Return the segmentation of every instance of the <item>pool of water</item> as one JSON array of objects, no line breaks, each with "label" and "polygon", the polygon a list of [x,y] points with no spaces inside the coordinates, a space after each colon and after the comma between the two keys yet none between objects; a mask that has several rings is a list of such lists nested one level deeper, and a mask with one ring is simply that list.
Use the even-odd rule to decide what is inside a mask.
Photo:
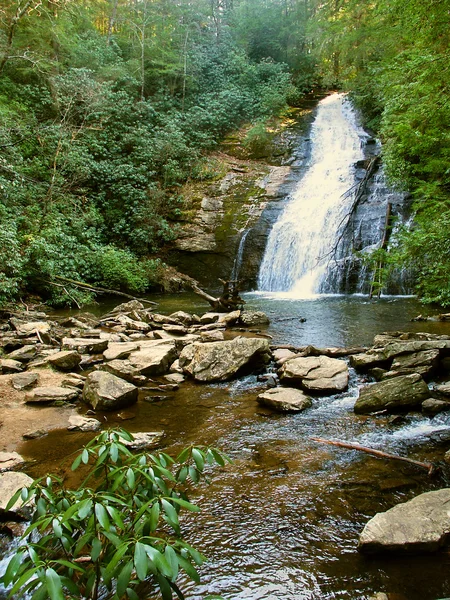
[{"label": "pool of water", "polygon": [[[448,485],[445,467],[436,478],[430,479],[425,471],[404,463],[377,459],[369,455],[316,443],[312,437],[352,441],[419,460],[441,460],[450,443],[450,418],[444,414],[431,419],[415,414],[408,415],[400,426],[391,423],[386,416],[354,416],[353,406],[361,380],[353,371],[349,390],[341,395],[314,399],[312,408],[298,415],[279,415],[259,406],[255,398],[264,387],[253,375],[225,384],[201,385],[187,382],[167,399],[150,403],[141,400],[129,410],[131,419],[123,423],[115,413],[105,414],[108,424],[120,424],[132,431],[164,430],[164,450],[174,453],[187,444],[209,444],[223,449],[233,460],[232,464],[212,471],[210,486],[203,485],[195,497],[203,512],[183,522],[184,535],[210,559],[201,570],[201,585],[180,582],[188,600],[199,600],[210,594],[220,594],[228,600],[246,599],[323,600],[367,600],[377,592],[387,592],[391,600],[434,600],[450,596],[450,556],[444,552],[434,557],[364,557],[357,552],[358,536],[369,517],[419,493]],[[246,294],[247,307],[267,312],[272,322],[267,330],[274,342],[298,345],[337,346],[369,344],[375,334],[388,330],[423,330],[450,334],[449,323],[414,323],[409,320],[424,310],[414,298],[386,298],[375,302],[356,297],[327,297],[297,300],[272,295]],[[89,438],[85,435],[58,431],[38,440],[26,442],[18,451],[36,461],[30,472],[34,475],[65,469],[60,458],[76,450]],[[158,311],[168,313],[179,309],[202,313],[208,308],[194,296],[160,297]],[[143,598],[154,598],[149,591]]]}]

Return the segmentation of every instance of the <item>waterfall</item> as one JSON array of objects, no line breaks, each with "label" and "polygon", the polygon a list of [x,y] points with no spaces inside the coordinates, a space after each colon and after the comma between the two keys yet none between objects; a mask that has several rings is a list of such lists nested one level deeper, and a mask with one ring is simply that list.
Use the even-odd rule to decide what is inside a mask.
[{"label": "waterfall", "polygon": [[246,229],[244,232],[240,240],[237,255],[234,262],[232,271],[231,276],[231,281],[236,281],[238,278],[242,263],[243,255],[245,244],[246,238],[250,231],[250,229]]},{"label": "waterfall", "polygon": [[354,111],[344,94],[335,93],[319,102],[317,114],[311,130],[311,157],[308,169],[270,233],[258,278],[258,286],[261,291],[277,291],[290,292],[297,297],[306,297],[319,292],[326,278],[328,269],[333,270],[333,254],[350,211],[353,199],[351,194],[345,194],[354,184],[354,164],[363,157],[360,136],[365,134],[357,127]]}]

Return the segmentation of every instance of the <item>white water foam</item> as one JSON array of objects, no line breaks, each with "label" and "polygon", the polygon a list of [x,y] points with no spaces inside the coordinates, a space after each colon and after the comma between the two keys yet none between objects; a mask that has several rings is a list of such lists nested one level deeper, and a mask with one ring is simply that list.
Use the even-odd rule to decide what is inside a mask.
[{"label": "white water foam", "polygon": [[361,146],[362,131],[357,127],[354,111],[344,95],[335,93],[319,102],[317,115],[312,127],[311,135],[312,143],[310,166],[282,214],[271,230],[259,274],[258,287],[261,291],[287,292],[294,298],[312,298],[319,292],[329,264],[332,252],[350,210],[352,198],[347,192],[354,184],[354,163],[363,157]]}]

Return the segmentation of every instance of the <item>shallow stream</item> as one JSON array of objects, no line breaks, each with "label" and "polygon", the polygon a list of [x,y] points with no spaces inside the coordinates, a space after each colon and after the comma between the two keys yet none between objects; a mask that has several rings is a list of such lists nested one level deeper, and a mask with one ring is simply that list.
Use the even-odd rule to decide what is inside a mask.
[{"label": "shallow stream", "polygon": [[[450,418],[444,414],[430,419],[411,413],[398,425],[391,424],[386,416],[355,416],[352,409],[361,379],[354,373],[349,391],[337,396],[315,399],[312,408],[298,415],[280,415],[259,407],[255,398],[265,385],[252,376],[217,385],[184,384],[167,399],[150,403],[142,401],[127,411],[125,423],[117,414],[104,415],[109,425],[119,423],[132,431],[165,430],[165,450],[171,453],[190,443],[214,445],[227,452],[234,462],[225,468],[212,470],[211,485],[202,487],[196,500],[203,511],[183,523],[186,537],[210,558],[201,571],[201,586],[182,581],[188,600],[199,600],[210,594],[222,594],[225,599],[366,600],[378,591],[388,593],[390,600],[434,600],[450,596],[450,556],[366,558],[356,551],[359,534],[369,517],[417,494],[447,485],[445,470],[433,480],[413,465],[376,459],[365,454],[314,443],[311,436],[351,441],[420,460],[441,460],[450,443]],[[370,345],[374,335],[386,330],[411,330],[450,334],[450,323],[414,323],[409,320],[424,310],[413,298],[387,298],[371,302],[361,297],[318,297],[303,301],[277,295],[247,294],[245,298],[249,308],[264,310],[273,320],[267,331],[275,343],[324,346]],[[63,458],[76,450],[90,437],[58,430],[41,439],[24,443],[17,451],[36,461],[30,472],[33,476],[65,468]],[[204,313],[208,308],[196,297],[187,295],[158,297],[160,312],[169,313],[179,309]],[[101,305],[96,312],[105,313],[111,306]]]}]

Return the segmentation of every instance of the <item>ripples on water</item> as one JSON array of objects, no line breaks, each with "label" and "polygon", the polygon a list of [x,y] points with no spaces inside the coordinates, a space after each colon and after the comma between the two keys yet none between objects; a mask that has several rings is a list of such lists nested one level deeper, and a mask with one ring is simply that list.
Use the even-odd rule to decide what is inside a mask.
[{"label": "ripples on water", "polygon": [[[227,383],[207,386],[186,383],[168,400],[152,403],[140,402],[133,409],[136,417],[124,424],[131,431],[163,429],[166,433],[166,450],[173,453],[191,443],[216,445],[233,458],[231,466],[213,469],[210,486],[203,486],[196,499],[203,511],[193,518],[185,518],[183,527],[186,537],[209,557],[208,563],[200,569],[202,582],[198,587],[187,580],[180,583],[189,600],[199,600],[209,594],[220,593],[228,600],[246,599],[323,600],[367,600],[378,590],[395,594],[395,600],[436,600],[450,595],[449,556],[397,558],[364,558],[356,550],[359,533],[371,516],[421,492],[445,485],[443,477],[430,481],[426,473],[408,464],[379,460],[365,454],[314,443],[311,436],[352,441],[420,460],[442,458],[450,429],[449,417],[444,414],[430,419],[417,414],[407,416],[402,426],[392,425],[386,416],[370,417],[353,415],[353,406],[361,380],[354,373],[349,392],[326,398],[315,398],[311,409],[296,415],[275,414],[257,404],[256,397],[264,386],[251,376]],[[385,299],[371,303],[362,298],[332,297],[290,301],[248,293],[245,297],[249,309],[265,310],[273,320],[268,332],[276,342],[298,345],[336,346],[369,344],[375,334],[387,329],[450,333],[448,325],[433,323],[411,323],[409,319],[423,310],[414,299]],[[53,469],[64,451],[69,453],[86,442],[88,436],[55,432],[44,438],[25,443],[19,451],[37,460],[33,475]],[[159,310],[167,314],[177,309],[197,311],[198,300],[179,296],[164,299]],[[115,415],[108,414],[109,423],[114,425]],[[298,322],[299,316],[308,318],[305,324]]]}]

